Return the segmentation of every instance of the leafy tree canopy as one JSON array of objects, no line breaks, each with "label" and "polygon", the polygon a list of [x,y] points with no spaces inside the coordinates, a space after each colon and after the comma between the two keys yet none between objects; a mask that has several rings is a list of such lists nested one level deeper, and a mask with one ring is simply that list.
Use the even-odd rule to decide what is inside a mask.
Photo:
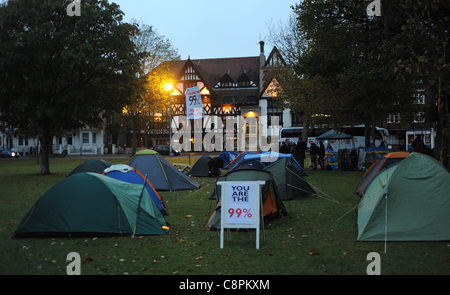
[{"label": "leafy tree canopy", "polygon": [[101,115],[121,110],[129,102],[135,92],[140,69],[141,57],[132,38],[138,31],[135,26],[122,22],[123,13],[115,3],[110,3],[106,0],[83,0],[81,7],[81,16],[67,16],[67,5],[72,1],[50,0],[11,0],[0,6],[0,104],[1,120],[31,135],[40,136],[42,145],[41,174],[49,174],[48,159],[49,144],[53,134],[101,123]]}]

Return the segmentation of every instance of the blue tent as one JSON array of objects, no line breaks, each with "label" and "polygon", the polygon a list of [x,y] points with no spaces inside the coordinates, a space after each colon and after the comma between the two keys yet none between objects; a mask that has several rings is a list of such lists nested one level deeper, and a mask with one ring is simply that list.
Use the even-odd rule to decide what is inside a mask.
[{"label": "blue tent", "polygon": [[286,158],[298,171],[301,176],[308,176],[308,175],[305,171],[295,159],[292,154],[287,154],[270,151],[271,152],[266,152],[255,154],[250,154],[244,155],[243,163],[250,160],[258,160],[264,164],[269,165],[279,161],[280,160]]},{"label": "blue tent", "polygon": [[238,165],[244,161],[244,158],[246,155],[257,154],[257,152],[249,151],[245,151],[236,156],[228,165],[224,165],[224,169],[232,170],[236,165]]},{"label": "blue tent", "polygon": [[239,154],[239,153],[232,151],[224,151],[218,156],[223,159],[224,163],[224,167],[225,167],[235,159]]},{"label": "blue tent", "polygon": [[167,214],[165,207],[162,202],[162,200],[160,196],[148,179],[138,171],[132,167],[127,165],[120,164],[118,165],[113,165],[105,170],[103,174],[104,175],[117,180],[123,181],[128,183],[144,185],[145,184],[146,189],[159,210],[164,214]]}]

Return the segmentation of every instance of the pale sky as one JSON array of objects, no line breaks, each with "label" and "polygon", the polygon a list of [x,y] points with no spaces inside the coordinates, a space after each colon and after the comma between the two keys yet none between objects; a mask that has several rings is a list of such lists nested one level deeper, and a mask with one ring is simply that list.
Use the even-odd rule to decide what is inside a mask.
[{"label": "pale sky", "polygon": [[[170,1],[162,0],[108,0],[118,4],[125,14],[124,21],[128,22],[132,19],[154,27],[160,35],[164,35],[178,51],[182,59],[187,59],[189,55],[193,59],[237,57],[259,56],[259,44],[260,40],[267,42],[266,37],[268,33],[268,24],[286,23],[292,13],[291,5],[298,4],[298,0],[201,0],[174,0]],[[266,54],[271,50],[267,45]]]}]

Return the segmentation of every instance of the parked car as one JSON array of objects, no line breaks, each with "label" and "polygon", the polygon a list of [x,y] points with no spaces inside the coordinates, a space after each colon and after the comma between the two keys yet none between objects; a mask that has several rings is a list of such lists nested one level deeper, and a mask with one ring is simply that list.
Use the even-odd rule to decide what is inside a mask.
[{"label": "parked car", "polygon": [[[169,146],[167,145],[156,145],[158,146],[154,146],[153,149],[154,150],[159,153],[163,155],[169,155]],[[176,156],[180,155],[180,151],[174,150],[172,148],[172,154]]]},{"label": "parked car", "polygon": [[0,149],[0,154],[1,158],[17,158],[19,157],[19,153],[15,151],[13,151],[9,149],[2,149],[1,151]]}]

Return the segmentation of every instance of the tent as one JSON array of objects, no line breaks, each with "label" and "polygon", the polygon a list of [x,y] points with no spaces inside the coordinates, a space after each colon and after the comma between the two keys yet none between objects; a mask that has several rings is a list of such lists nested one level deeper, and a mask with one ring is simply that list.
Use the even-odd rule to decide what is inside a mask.
[{"label": "tent", "polygon": [[290,200],[303,198],[312,195],[316,194],[315,190],[311,187],[303,177],[301,171],[297,170],[287,158],[282,158],[282,159],[266,167],[264,170],[268,171],[272,173],[279,193],[282,200]]},{"label": "tent", "polygon": [[343,132],[332,129],[332,130],[329,131],[317,137],[316,139],[321,140],[336,140],[345,139],[349,139],[353,138],[353,136],[348,134],[343,133]]},{"label": "tent", "polygon": [[385,155],[372,164],[363,176],[363,179],[354,192],[361,197],[364,195],[364,192],[367,187],[377,175],[392,166],[397,165],[403,160],[411,154],[407,152],[394,152]]},{"label": "tent", "polygon": [[167,215],[166,209],[162,201],[161,197],[150,182],[138,171],[132,167],[124,164],[120,164],[118,165],[113,165],[108,168],[104,171],[103,175],[119,180],[135,184],[145,185],[148,193],[159,210],[165,215]]},{"label": "tent", "polygon": [[235,159],[239,154],[239,153],[232,151],[225,151],[218,155],[224,160],[224,167],[225,167]]},{"label": "tent", "polygon": [[244,163],[240,163],[234,167],[233,168],[232,170],[229,170],[229,172],[240,170],[263,170],[265,167],[260,162],[256,160],[252,160]]},{"label": "tent", "polygon": [[200,185],[182,173],[161,156],[160,154],[153,150],[146,149],[137,152],[128,162],[127,165],[132,166],[150,181],[156,190],[160,190],[173,191],[180,190],[197,189]]},{"label": "tent", "polygon": [[434,159],[426,155],[418,153],[412,153],[399,164],[390,167],[383,171],[369,184],[364,195],[361,199],[358,208],[358,233],[357,240],[362,241],[431,241],[450,240],[450,175],[442,165]]},{"label": "tent", "polygon": [[224,166],[224,169],[226,169],[230,170],[235,166],[239,164],[244,161],[245,154],[246,155],[255,154],[258,154],[258,152],[249,151],[245,151],[236,156],[229,164]]},{"label": "tent", "polygon": [[228,170],[228,172],[244,169],[253,169],[260,170],[264,169],[267,165],[268,164],[263,163],[256,159],[252,159],[248,160],[245,160],[236,164],[236,165]]},{"label": "tent", "polygon": [[189,172],[190,177],[191,176],[202,177],[209,177],[210,175],[210,169],[207,161],[213,159],[209,156],[204,155],[198,159]]},{"label": "tent", "polygon": [[[351,135],[347,134],[340,131],[337,131],[333,129],[315,138],[318,140],[338,140],[339,145],[338,149],[340,149],[340,144],[341,144],[340,140],[348,139],[352,139],[354,137]],[[354,147],[354,142],[352,142],[353,144]]]},{"label": "tent", "polygon": [[309,176],[306,172],[301,166],[295,159],[292,154],[288,154],[273,152],[275,151],[269,151],[271,152],[267,152],[255,154],[250,154],[244,155],[244,157],[243,162],[246,163],[247,161],[254,160],[258,160],[261,162],[267,164],[264,166],[267,166],[283,159],[287,159],[287,160],[297,171],[301,176]]},{"label": "tent", "polygon": [[[262,188],[262,197],[264,222],[287,215],[287,211],[282,201],[272,174],[268,171],[262,170],[243,169],[230,172],[220,178],[218,181],[266,181],[266,184]],[[210,198],[217,200],[217,204],[206,225],[207,228],[216,229],[220,228],[221,202],[220,200],[221,188],[216,186]]]},{"label": "tent", "polygon": [[106,161],[99,159],[92,159],[82,163],[70,172],[68,176],[69,176],[73,175],[77,173],[86,172],[103,173],[104,169],[105,169],[111,166],[112,164]]},{"label": "tent", "polygon": [[40,197],[24,217],[11,238],[87,236],[120,235],[126,236],[143,235],[159,235],[166,234],[167,225],[165,220],[146,190],[140,185],[123,182],[97,173],[83,172],[64,179],[56,184]]}]

